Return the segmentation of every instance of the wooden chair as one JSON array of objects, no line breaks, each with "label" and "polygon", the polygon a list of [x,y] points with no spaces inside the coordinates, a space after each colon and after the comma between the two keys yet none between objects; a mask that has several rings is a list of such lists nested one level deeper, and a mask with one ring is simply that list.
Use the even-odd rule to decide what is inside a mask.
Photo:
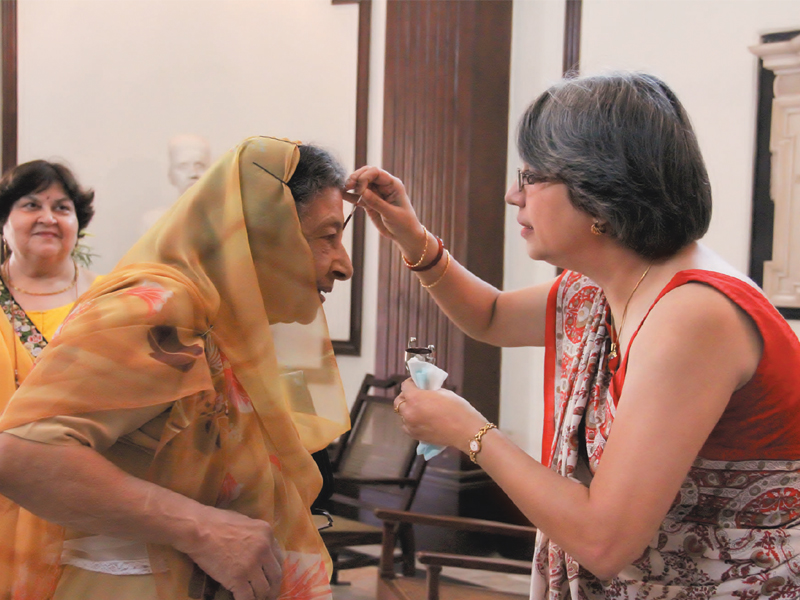
[{"label": "wooden chair", "polygon": [[377,600],[486,600],[526,600],[529,595],[509,594],[472,586],[446,583],[440,583],[441,567],[456,567],[506,573],[531,575],[532,562],[501,558],[481,557],[422,551],[416,553],[416,559],[428,569],[426,581],[408,576],[397,577],[394,568],[393,551],[395,544],[394,538],[398,525],[429,525],[477,533],[508,536],[534,541],[537,528],[469,518],[431,515],[384,509],[377,509],[374,514],[384,522],[382,552],[380,563],[377,593]]},{"label": "wooden chair", "polygon": [[[375,508],[384,507],[408,510],[413,501],[425,468],[425,460],[416,454],[417,443],[402,431],[400,418],[393,410],[393,401],[407,375],[396,375],[382,380],[368,374],[364,379],[351,412],[351,430],[343,435],[336,448],[332,449],[332,463],[334,474],[334,493],[326,508],[333,516],[333,526],[320,532],[334,562],[333,583],[338,583],[338,574],[340,570],[378,564],[378,558],[357,550],[357,546],[381,544],[383,536],[380,524],[372,512]],[[403,563],[403,572],[412,576],[415,570],[413,528],[399,524],[394,538],[400,540],[401,553],[396,559]]]}]

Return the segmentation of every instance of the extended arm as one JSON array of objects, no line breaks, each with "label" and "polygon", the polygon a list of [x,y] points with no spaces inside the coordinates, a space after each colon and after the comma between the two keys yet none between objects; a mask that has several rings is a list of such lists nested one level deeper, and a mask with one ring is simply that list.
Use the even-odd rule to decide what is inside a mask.
[{"label": "extended arm", "polygon": [[[510,292],[502,292],[471,273],[451,257],[449,266],[445,257],[432,269],[418,273],[421,284],[436,284],[427,290],[445,313],[464,333],[475,339],[498,346],[540,346],[544,344],[544,327],[547,296],[552,284],[548,283]],[[405,257],[414,264],[427,265],[435,258],[439,246],[433,234],[424,230],[407,196],[402,182],[385,171],[374,167],[364,167],[351,174],[346,186],[360,196],[367,213],[382,235],[394,241]]]},{"label": "extended arm", "polygon": [[27,509],[47,520],[82,531],[151,543],[170,545],[189,556],[208,574],[232,592],[237,600],[256,598],[276,598],[280,587],[282,557],[268,523],[233,512],[210,507],[159,486],[128,475],[89,447],[52,445],[22,439],[7,433],[0,433],[0,492]]},{"label": "extended arm", "polygon": [[[644,324],[631,351],[624,389],[610,436],[591,486],[587,487],[559,475],[530,458],[500,432],[491,429],[484,437],[478,462],[540,530],[544,531],[587,569],[602,579],[610,578],[641,555],[662,522],[696,456],[724,410],[733,392],[752,377],[760,357],[760,339],[750,320],[718,292],[697,284],[676,289],[660,301]],[[452,445],[466,452],[468,441],[486,420],[454,394],[438,393],[433,403],[432,392],[422,392],[405,382],[401,414],[411,435],[427,442]]]}]

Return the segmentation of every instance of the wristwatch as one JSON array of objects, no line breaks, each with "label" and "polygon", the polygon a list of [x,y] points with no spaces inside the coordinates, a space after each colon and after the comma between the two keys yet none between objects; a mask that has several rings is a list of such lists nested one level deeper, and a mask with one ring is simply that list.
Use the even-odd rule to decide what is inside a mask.
[{"label": "wristwatch", "polygon": [[494,423],[488,423],[483,426],[469,442],[469,454],[470,460],[477,465],[477,454],[481,451],[482,447],[481,439],[489,430],[498,428]]}]

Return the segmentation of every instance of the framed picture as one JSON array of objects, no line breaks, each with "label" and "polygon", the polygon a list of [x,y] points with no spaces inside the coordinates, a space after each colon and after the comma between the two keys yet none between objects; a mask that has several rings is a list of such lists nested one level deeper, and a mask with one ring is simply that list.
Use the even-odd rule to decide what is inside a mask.
[{"label": "framed picture", "polygon": [[0,79],[2,86],[0,97],[2,108],[0,119],[0,164],[3,172],[16,164],[17,130],[17,49],[16,0],[7,0],[0,3]]},{"label": "framed picture", "polygon": [[786,319],[800,319],[800,230],[797,226],[800,220],[800,162],[795,158],[800,152],[800,98],[795,91],[800,83],[800,29],[763,35],[760,44],[750,49],[760,58],[758,101],[756,155],[750,266],[750,277],[762,287],[765,293]]},{"label": "framed picture", "polygon": [[[97,256],[93,266],[99,272],[108,272],[146,229],[149,217],[168,206],[180,195],[168,177],[168,141],[178,134],[190,134],[208,141],[213,159],[251,135],[267,135],[318,144],[336,155],[348,171],[366,162],[366,111],[369,46],[369,2],[326,0],[208,0],[204,2],[142,2],[138,0],[43,0],[33,3],[3,0],[3,166],[38,158],[64,162],[73,169],[82,185],[95,189],[95,214],[86,243]],[[324,306],[337,353],[360,354],[364,215],[358,210],[346,241],[356,272],[351,282],[339,282]],[[16,89],[16,103],[8,100]]]}]

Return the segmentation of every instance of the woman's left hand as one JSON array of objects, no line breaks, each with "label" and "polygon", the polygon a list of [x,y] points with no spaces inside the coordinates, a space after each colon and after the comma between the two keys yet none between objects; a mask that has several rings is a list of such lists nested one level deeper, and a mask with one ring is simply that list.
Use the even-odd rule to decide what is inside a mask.
[{"label": "woman's left hand", "polygon": [[403,427],[407,434],[420,441],[437,445],[452,446],[463,452],[468,452],[469,441],[482,426],[488,421],[463,398],[448,390],[429,391],[419,389],[410,378],[402,383],[402,393],[394,400],[394,407],[403,420]]}]

